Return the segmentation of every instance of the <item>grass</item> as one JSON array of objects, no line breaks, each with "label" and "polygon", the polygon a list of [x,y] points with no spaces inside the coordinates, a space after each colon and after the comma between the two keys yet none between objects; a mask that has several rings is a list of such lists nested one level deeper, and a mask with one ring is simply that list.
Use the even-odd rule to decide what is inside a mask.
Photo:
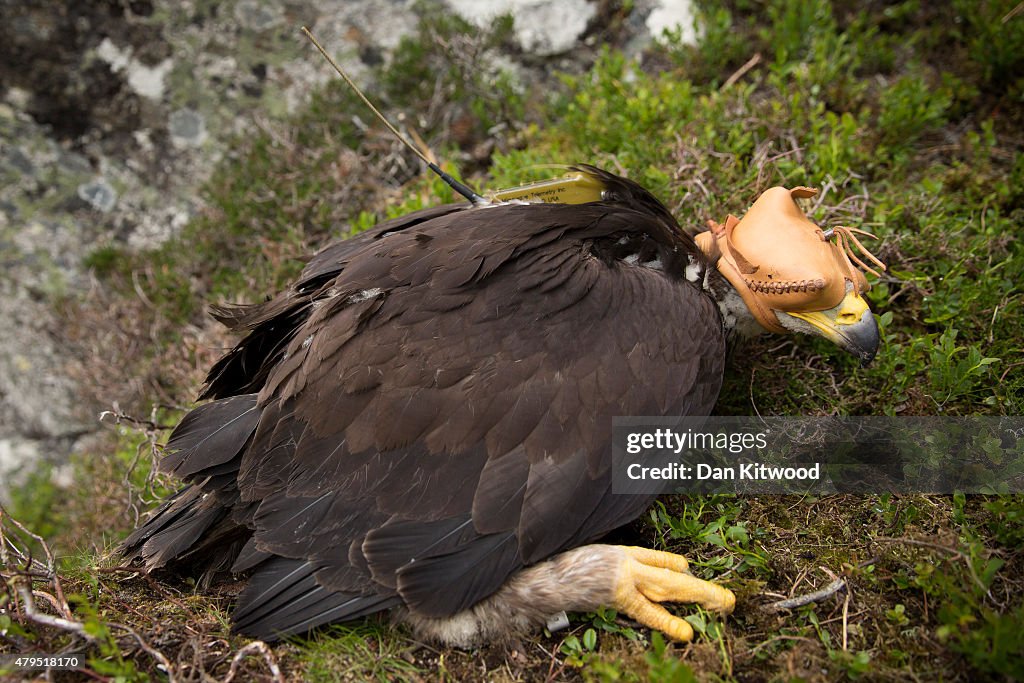
[{"label": "grass", "polygon": [[[502,71],[496,89],[488,86],[494,55],[507,47],[508,22],[478,36],[457,20],[425,11],[422,36],[402,43],[375,96],[389,108],[400,108],[445,160],[479,188],[513,185],[551,173],[537,165],[585,161],[626,173],[656,192],[689,229],[743,210],[761,190],[776,184],[817,186],[823,191],[811,214],[819,223],[864,226],[882,238],[875,251],[891,267],[869,293],[883,329],[883,348],[866,370],[825,342],[765,337],[735,351],[717,411],[722,414],[1020,415],[1024,410],[1024,249],[1017,237],[1024,213],[1024,15],[1009,16],[1015,2],[877,3],[706,0],[698,4],[705,31],[697,47],[665,42],[637,64],[611,48],[601,51],[591,69],[533,88]],[[274,649],[286,673],[318,681],[344,673],[353,679],[534,680],[547,677],[598,680],[1001,680],[1022,678],[1024,496],[837,496],[816,498],[711,496],[663,499],[619,538],[688,555],[698,575],[722,580],[739,595],[739,610],[726,620],[680,606],[698,634],[691,645],[675,645],[608,612],[575,616],[571,631],[479,651],[431,650],[379,621],[336,629]],[[331,84],[289,123],[252,132],[206,187],[208,209],[163,249],[141,254],[100,246],[89,260],[104,285],[96,294],[57,301],[73,322],[69,333],[84,359],[77,371],[106,403],[115,398],[135,414],[149,414],[152,401],[163,405],[140,431],[125,425],[74,463],[79,493],[60,491],[42,474],[19,496],[11,513],[65,554],[61,574],[78,618],[95,630],[94,671],[132,681],[160,677],[154,661],[125,630],[103,625],[122,622],[185,665],[223,676],[244,640],[228,635],[225,610],[232,586],[204,592],[185,582],[151,585],[139,578],[118,580],[98,558],[153,499],[148,450],[194,394],[204,370],[229,341],[202,313],[209,301],[257,300],[281,287],[301,266],[300,256],[326,241],[452,195],[375,128],[354,127],[351,114],[365,115],[348,92]],[[71,641],[66,632],[0,620],[1,642],[20,647],[55,647]],[[839,576],[850,590],[790,612],[763,610],[772,600],[821,588]],[[247,676],[267,675],[265,660],[245,659]],[[122,474],[141,446],[143,456],[128,483]],[[436,89],[420,90],[426,73],[441,73]],[[761,59],[738,78],[732,78],[756,53]],[[19,548],[39,547],[22,533]]]},{"label": "grass", "polygon": [[416,677],[420,670],[412,653],[418,648],[416,644],[396,634],[392,628],[380,621],[366,620],[354,627],[333,627],[316,634],[309,640],[303,641],[304,679],[311,682],[344,680],[385,682]]}]

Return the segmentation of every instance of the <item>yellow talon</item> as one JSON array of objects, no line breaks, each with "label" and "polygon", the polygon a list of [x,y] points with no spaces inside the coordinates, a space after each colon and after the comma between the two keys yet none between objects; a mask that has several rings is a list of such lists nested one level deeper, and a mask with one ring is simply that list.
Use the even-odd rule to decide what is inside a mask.
[{"label": "yellow talon", "polygon": [[695,577],[689,573],[687,559],[675,554],[638,547],[621,547],[624,556],[615,590],[614,607],[644,625],[663,632],[672,639],[686,643],[694,637],[692,627],[684,619],[674,616],[658,603],[665,602],[697,603],[710,610],[725,614],[731,613],[735,605],[735,596],[730,590]]}]

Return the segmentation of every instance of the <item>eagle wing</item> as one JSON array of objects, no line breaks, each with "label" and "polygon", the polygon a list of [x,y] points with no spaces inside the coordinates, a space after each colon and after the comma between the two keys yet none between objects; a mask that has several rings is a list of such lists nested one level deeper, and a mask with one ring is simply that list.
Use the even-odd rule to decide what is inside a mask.
[{"label": "eagle wing", "polygon": [[[403,604],[423,616],[449,617],[493,593],[518,569],[604,534],[641,514],[650,497],[611,494],[611,424],[615,415],[704,415],[712,409],[721,383],[725,344],[718,312],[709,297],[683,277],[683,269],[700,254],[684,234],[660,212],[632,202],[607,201],[583,205],[500,205],[482,208],[441,207],[405,217],[320,252],[290,291],[264,305],[220,316],[252,332],[214,368],[207,394],[218,399],[193,411],[173,434],[163,466],[194,484],[125,544],[155,565],[183,556],[228,555],[211,566],[255,571],[235,611],[236,628],[264,638]],[[188,534],[218,541],[185,542]]]}]

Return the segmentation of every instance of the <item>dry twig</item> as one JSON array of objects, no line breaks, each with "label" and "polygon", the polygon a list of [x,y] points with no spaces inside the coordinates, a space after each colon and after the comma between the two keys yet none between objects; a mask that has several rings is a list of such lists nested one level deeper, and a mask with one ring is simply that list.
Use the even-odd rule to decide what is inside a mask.
[{"label": "dry twig", "polygon": [[[84,623],[76,620],[64,594],[52,551],[42,537],[32,532],[11,516],[0,505],[0,575],[7,591],[14,590],[20,612],[27,621],[73,634],[91,643],[96,643],[100,639],[88,632]],[[141,649],[155,659],[166,674],[170,683],[180,680],[170,660],[131,627],[117,623],[106,623],[108,628],[121,630],[133,638]],[[7,523],[39,544],[47,558],[45,566],[31,557],[31,552],[21,547],[4,532]],[[39,580],[45,580],[53,587],[53,594],[40,590],[33,590],[32,583]],[[40,610],[36,601],[37,597],[42,598],[52,606],[57,615],[50,614]],[[12,569],[12,560],[23,565],[24,569]],[[29,570],[36,567],[36,573]]]},{"label": "dry twig", "polygon": [[253,654],[261,654],[269,669],[274,681],[284,683],[284,679],[275,657],[272,651],[267,644],[262,641],[258,640],[250,643],[238,650],[231,663],[228,673],[223,682],[224,683],[230,683],[237,674],[239,665],[244,658]]},{"label": "dry twig", "polygon": [[765,605],[763,609],[767,611],[778,611],[795,608],[823,600],[846,588],[846,582],[843,578],[838,578],[820,590]]},{"label": "dry twig", "polygon": [[733,85],[749,71],[759,63],[762,58],[761,53],[755,53],[751,58],[738,69],[725,81],[721,87],[722,91]]}]

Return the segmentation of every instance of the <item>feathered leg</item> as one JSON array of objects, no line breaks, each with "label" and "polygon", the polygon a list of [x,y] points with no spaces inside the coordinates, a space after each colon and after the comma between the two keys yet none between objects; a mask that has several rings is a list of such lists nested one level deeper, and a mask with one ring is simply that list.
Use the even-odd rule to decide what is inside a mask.
[{"label": "feathered leg", "polygon": [[593,611],[601,607],[612,607],[642,624],[683,642],[692,639],[693,631],[688,622],[671,614],[658,603],[669,602],[698,603],[711,610],[726,614],[734,609],[735,596],[727,589],[689,574],[687,561],[679,555],[644,548],[595,544],[574,549],[518,572],[496,593],[469,609],[447,618],[427,618],[408,611],[402,617],[419,635],[454,646],[470,647],[483,642],[537,630],[550,617],[562,611]]}]

